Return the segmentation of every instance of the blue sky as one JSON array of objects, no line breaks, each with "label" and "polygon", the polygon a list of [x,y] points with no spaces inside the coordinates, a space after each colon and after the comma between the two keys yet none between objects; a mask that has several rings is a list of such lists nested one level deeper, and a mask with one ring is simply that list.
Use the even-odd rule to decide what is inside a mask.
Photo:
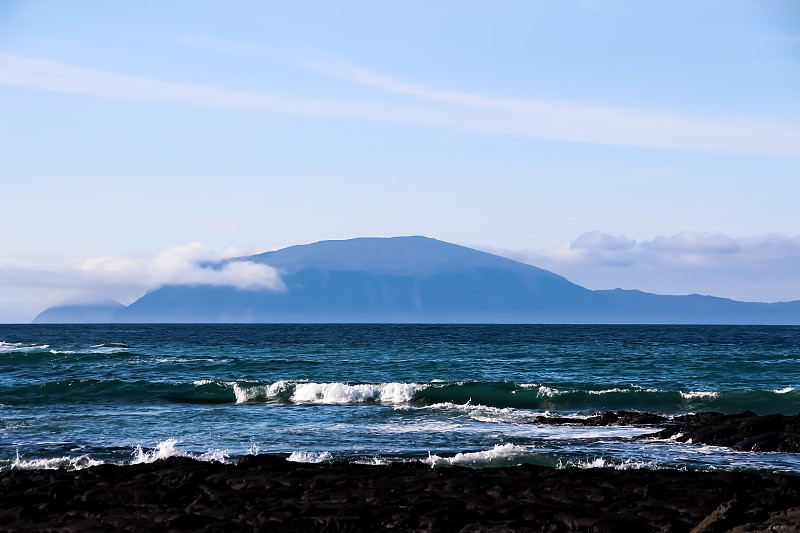
[{"label": "blue sky", "polygon": [[129,301],[150,286],[183,277],[203,259],[328,239],[420,234],[496,252],[548,268],[590,288],[635,288],[673,294],[697,293],[764,301],[800,299],[800,96],[800,1],[657,2],[302,2],[74,2],[4,0],[0,10],[0,321],[27,321],[49,304],[108,297]]}]

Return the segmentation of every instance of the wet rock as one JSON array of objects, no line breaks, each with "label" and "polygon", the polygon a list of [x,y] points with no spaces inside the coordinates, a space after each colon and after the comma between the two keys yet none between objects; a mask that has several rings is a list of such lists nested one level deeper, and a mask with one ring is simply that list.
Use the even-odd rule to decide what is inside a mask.
[{"label": "wet rock", "polygon": [[639,438],[654,438],[667,439],[672,438],[680,442],[688,442],[729,447],[742,451],[775,451],[787,453],[800,453],[800,415],[788,416],[779,414],[759,416],[751,411],[729,415],[710,412],[686,415],[674,418],[663,430],[653,434],[645,435]]},{"label": "wet rock", "polygon": [[621,411],[613,412],[609,411],[596,415],[582,418],[570,417],[538,416],[535,420],[536,424],[558,425],[573,424],[589,426],[626,425],[658,425],[668,421],[667,418],[657,414],[634,411]]}]

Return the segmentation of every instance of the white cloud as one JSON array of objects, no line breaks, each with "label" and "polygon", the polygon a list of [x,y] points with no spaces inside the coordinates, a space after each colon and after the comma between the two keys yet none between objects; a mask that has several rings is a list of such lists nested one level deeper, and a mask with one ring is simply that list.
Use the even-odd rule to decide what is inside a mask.
[{"label": "white cloud", "polygon": [[593,289],[627,288],[666,294],[681,294],[698,293],[749,301],[784,301],[800,299],[800,236],[786,236],[778,234],[736,238],[724,235],[689,231],[671,236],[658,236],[653,239],[639,242],[624,236],[615,236],[597,231],[584,234],[572,241],[545,248],[515,252],[495,252],[547,269],[564,276],[574,282]]},{"label": "white cloud", "polygon": [[345,63],[313,63],[313,69],[388,93],[414,98],[414,104],[401,104],[378,101],[348,101],[266,93],[152,79],[85,68],[55,61],[0,53],[0,84],[42,90],[105,98],[221,108],[240,109],[261,112],[409,123],[496,134],[614,145],[652,147],[707,152],[800,155],[800,129],[790,126],[763,123],[743,117],[696,117],[518,98],[505,98],[454,91],[446,91],[406,82]]},{"label": "white cloud", "polygon": [[143,295],[147,290],[166,285],[198,285],[229,286],[245,290],[266,290],[279,291],[285,289],[278,271],[266,264],[249,261],[227,260],[245,255],[241,250],[231,247],[221,250],[213,250],[197,242],[167,249],[155,257],[143,258],[117,257],[94,257],[47,265],[33,265],[20,262],[0,261],[0,286],[4,295],[0,298],[0,322],[27,322],[46,307],[66,303],[99,301],[113,299],[127,304]]},{"label": "white cloud", "polygon": [[151,259],[136,259],[121,257],[97,257],[77,261],[75,265],[80,272],[98,282],[109,284],[132,284],[147,287],[157,287],[165,284],[231,286],[242,289],[262,289],[279,290],[283,287],[277,270],[265,264],[248,261],[224,262],[221,267],[213,265],[225,259],[242,255],[241,251],[232,247],[219,251],[210,249],[199,243],[192,243],[187,245],[170,248]]}]

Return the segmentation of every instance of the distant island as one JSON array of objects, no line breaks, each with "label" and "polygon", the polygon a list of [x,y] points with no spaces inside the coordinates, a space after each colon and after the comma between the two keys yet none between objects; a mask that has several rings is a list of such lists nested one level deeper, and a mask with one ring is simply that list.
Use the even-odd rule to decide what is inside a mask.
[{"label": "distant island", "polygon": [[50,307],[38,315],[33,323],[485,323],[704,324],[800,324],[800,301],[773,303],[752,303],[695,294],[683,296],[659,295],[633,290],[588,290],[550,271],[488,253],[423,236],[384,238],[360,238],[300,245],[225,261],[248,261],[270,265],[281,272],[282,290],[249,290],[226,286],[190,285],[166,285],[152,290],[126,307],[116,302]]}]

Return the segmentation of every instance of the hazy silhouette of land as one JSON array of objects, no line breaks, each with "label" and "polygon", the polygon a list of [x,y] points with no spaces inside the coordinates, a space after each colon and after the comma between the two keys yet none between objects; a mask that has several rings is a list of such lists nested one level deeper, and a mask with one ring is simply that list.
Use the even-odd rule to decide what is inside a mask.
[{"label": "hazy silhouette of land", "polygon": [[419,237],[363,238],[338,241],[325,241],[229,260],[265,263],[279,270],[285,290],[248,290],[225,286],[191,285],[167,285],[153,290],[126,307],[114,303],[52,307],[37,315],[35,323],[137,322],[165,323],[200,322],[289,322],[530,323],[800,324],[800,301],[773,303],[753,303],[700,295],[670,296],[631,290],[589,290],[551,272],[507,258],[430,238]]}]

